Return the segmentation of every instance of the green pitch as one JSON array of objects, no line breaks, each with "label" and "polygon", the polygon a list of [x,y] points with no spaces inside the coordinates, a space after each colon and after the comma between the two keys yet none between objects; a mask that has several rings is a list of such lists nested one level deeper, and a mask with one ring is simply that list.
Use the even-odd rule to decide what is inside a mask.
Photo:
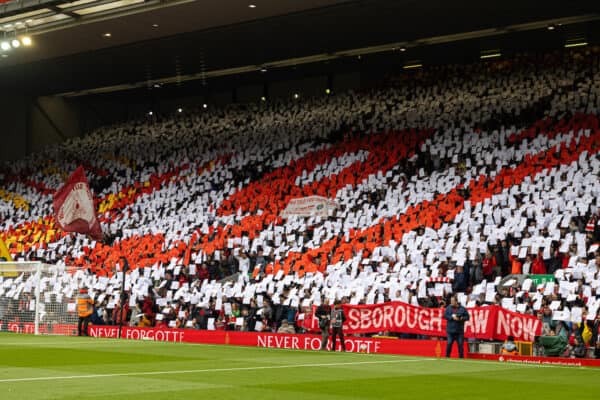
[{"label": "green pitch", "polygon": [[0,400],[67,399],[215,399],[276,399],[280,400],[349,399],[535,399],[556,398],[597,399],[600,386],[600,369],[506,364],[486,361],[415,358],[397,356],[317,352],[169,343],[69,337],[42,337],[0,334]]}]

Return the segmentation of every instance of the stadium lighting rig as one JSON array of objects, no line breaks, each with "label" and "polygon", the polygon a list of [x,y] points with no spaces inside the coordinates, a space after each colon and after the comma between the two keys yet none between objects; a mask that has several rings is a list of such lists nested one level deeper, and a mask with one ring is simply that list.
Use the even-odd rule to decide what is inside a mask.
[{"label": "stadium lighting rig", "polygon": [[30,36],[24,36],[18,37],[16,36],[10,37],[6,35],[0,40],[0,53],[6,53],[12,50],[21,48],[22,47],[28,47],[32,46],[33,42]]},{"label": "stadium lighting rig", "polygon": [[0,34],[3,34],[0,38],[0,53],[3,59],[4,58],[8,57],[8,53],[15,50],[32,46],[33,42],[31,38],[28,34],[31,20],[23,21],[14,21],[0,25]]},{"label": "stadium lighting rig", "polygon": [[[11,23],[0,26],[0,32],[3,31],[3,35],[0,39],[0,54],[2,54],[2,58],[6,58],[9,52],[17,49],[29,47],[33,45],[33,42],[31,38],[27,33],[27,25],[21,22],[14,22],[16,23]],[[20,30],[24,34],[20,34]]]}]

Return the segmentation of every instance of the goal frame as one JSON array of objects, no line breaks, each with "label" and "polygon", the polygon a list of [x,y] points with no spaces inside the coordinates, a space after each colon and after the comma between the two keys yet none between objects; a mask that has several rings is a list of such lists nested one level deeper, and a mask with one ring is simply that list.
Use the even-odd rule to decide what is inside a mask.
[{"label": "goal frame", "polygon": [[34,335],[40,335],[40,320],[41,288],[42,272],[50,272],[52,268],[57,268],[59,266],[47,264],[37,261],[4,261],[0,263],[0,276],[5,277],[15,273],[15,278],[24,273],[30,273],[36,276],[35,282],[36,282],[35,286],[33,289],[33,293],[35,301],[34,312]]}]

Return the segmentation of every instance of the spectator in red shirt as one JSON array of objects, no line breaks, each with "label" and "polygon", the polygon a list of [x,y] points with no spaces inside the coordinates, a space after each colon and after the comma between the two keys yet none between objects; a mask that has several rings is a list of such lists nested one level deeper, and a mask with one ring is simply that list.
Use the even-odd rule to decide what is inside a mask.
[{"label": "spectator in red shirt", "polygon": [[494,267],[496,267],[496,262],[495,258],[489,250],[486,254],[486,255],[482,261],[483,273],[485,279],[489,281],[494,279]]},{"label": "spectator in red shirt", "polygon": [[540,252],[539,251],[538,255],[532,264],[532,274],[546,274],[547,271],[546,266],[542,257],[542,253]]},{"label": "spectator in red shirt", "polygon": [[207,280],[210,279],[210,274],[208,270],[207,266],[204,262],[197,270],[198,279],[201,281]]},{"label": "spectator in red shirt", "polygon": [[126,325],[128,320],[129,306],[127,302],[126,303],[122,310],[121,305],[121,301],[119,300],[113,310],[112,315],[112,321],[113,325],[120,325],[121,321],[122,321],[124,325]]},{"label": "spectator in red shirt", "polygon": [[148,295],[144,298],[144,301],[142,307],[142,311],[143,313],[147,318],[149,320],[153,323],[155,318],[154,303],[152,296]]}]

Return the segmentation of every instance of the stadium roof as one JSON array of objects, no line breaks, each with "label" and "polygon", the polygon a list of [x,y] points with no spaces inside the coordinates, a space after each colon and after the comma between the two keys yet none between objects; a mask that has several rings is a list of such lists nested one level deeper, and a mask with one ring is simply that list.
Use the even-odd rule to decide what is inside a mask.
[{"label": "stadium roof", "polygon": [[[507,47],[528,42],[562,42],[572,35],[597,36],[599,16],[595,2],[569,2],[550,0],[543,3],[507,0],[490,7],[488,2],[469,0],[442,2],[431,0],[354,0],[224,0],[216,1],[122,0],[118,2],[106,0],[82,0],[75,2],[55,0],[14,0],[0,6],[0,27],[9,38],[20,21],[19,33],[26,31],[34,38],[34,47],[10,52],[6,58],[0,58],[0,90],[16,90],[34,93],[95,93],[91,89],[108,91],[124,89],[157,82],[165,83],[258,71],[265,65],[275,68],[330,60],[357,55],[389,51],[396,46],[405,46],[411,49],[468,40],[478,40],[476,47]],[[562,27],[553,38],[546,37],[545,26],[554,23]],[[28,6],[28,15],[14,11],[15,5]],[[513,40],[516,33],[528,33],[527,39]]]}]

